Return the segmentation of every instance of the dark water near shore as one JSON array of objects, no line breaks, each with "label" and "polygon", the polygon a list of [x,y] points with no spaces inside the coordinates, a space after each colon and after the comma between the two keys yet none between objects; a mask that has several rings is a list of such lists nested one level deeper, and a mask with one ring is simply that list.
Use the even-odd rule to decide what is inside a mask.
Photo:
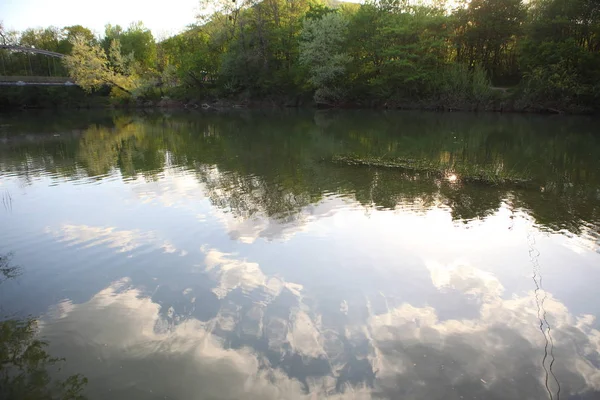
[{"label": "dark water near shore", "polygon": [[[90,399],[274,399],[361,398],[418,399],[600,399],[600,185],[600,121],[596,119],[487,114],[284,112],[243,112],[218,114],[20,114],[0,116],[0,255],[19,268],[18,276],[0,282],[0,315],[6,319],[33,315],[50,354],[65,358],[59,377],[79,373],[89,378],[84,392]],[[351,158],[383,161],[403,168],[385,168],[344,163]]]}]

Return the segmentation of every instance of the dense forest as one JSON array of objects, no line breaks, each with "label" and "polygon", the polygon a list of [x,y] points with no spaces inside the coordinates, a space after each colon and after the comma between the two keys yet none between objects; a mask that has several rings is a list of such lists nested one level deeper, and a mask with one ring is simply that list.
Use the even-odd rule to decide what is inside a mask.
[{"label": "dense forest", "polygon": [[67,54],[63,62],[43,56],[0,50],[0,75],[70,75],[84,90],[108,93],[108,85],[114,102],[174,100],[188,102],[227,100],[246,105],[257,101],[288,106],[311,105],[346,107],[402,107],[444,109],[478,109],[571,112],[600,112],[600,2],[596,0],[476,0],[457,4],[439,0],[417,2],[406,0],[368,0],[362,4],[313,0],[208,0],[203,9],[212,11],[197,16],[197,23],[177,35],[158,41],[140,21],[126,28],[107,24],[103,37],[97,37],[87,28],[80,26],[29,29],[23,32],[10,32],[0,26],[0,43],[35,47]]}]

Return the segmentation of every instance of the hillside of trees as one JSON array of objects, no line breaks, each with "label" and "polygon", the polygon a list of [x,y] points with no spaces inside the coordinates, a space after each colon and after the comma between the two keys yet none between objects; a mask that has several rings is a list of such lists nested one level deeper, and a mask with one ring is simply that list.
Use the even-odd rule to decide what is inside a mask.
[{"label": "hillside of trees", "polygon": [[69,54],[63,63],[41,56],[0,50],[0,75],[70,75],[87,91],[107,91],[106,86],[112,87],[111,96],[120,102],[172,99],[188,102],[227,100],[243,103],[259,101],[288,106],[385,107],[573,112],[600,112],[600,1],[593,0],[473,0],[452,6],[444,0],[416,2],[405,0],[368,0],[364,3],[324,3],[319,0],[208,0],[203,9],[212,11],[198,16],[197,23],[178,35],[158,41],[141,22],[125,28],[108,24],[103,37],[96,37],[85,27],[30,29],[19,33],[0,28],[0,43],[19,44]]}]

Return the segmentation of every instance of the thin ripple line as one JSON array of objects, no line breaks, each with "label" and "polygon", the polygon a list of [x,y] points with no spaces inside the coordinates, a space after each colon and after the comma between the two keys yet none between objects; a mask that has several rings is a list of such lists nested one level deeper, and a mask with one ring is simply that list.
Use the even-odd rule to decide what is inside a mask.
[{"label": "thin ripple line", "polygon": [[[555,400],[548,383],[551,375],[557,386],[556,400],[560,399],[561,386],[553,370],[553,366],[556,360],[554,354],[554,343],[551,334],[551,327],[547,319],[547,314],[544,305],[548,293],[543,289],[543,279],[541,273],[541,268],[539,264],[540,251],[535,247],[536,243],[535,238],[528,228],[527,236],[530,260],[533,267],[533,274],[532,278],[536,287],[534,291],[537,308],[537,314],[540,324],[540,331],[544,337],[545,342],[544,351],[544,355],[542,359],[542,366],[545,372],[545,387],[549,395],[550,400]],[[546,366],[546,361],[548,357],[548,348],[550,345],[550,364],[548,369]],[[544,295],[540,302],[539,293],[541,289]],[[545,324],[548,329],[543,329]]]}]

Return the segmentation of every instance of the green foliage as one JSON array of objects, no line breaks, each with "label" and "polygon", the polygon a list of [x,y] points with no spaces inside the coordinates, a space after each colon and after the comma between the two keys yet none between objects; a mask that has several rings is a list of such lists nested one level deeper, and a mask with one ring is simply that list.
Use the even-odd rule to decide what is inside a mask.
[{"label": "green foliage", "polygon": [[110,43],[108,54],[108,59],[112,69],[117,73],[126,75],[130,75],[132,72],[132,65],[134,61],[133,57],[133,53],[128,53],[130,54],[124,56],[121,49],[121,45],[120,40],[116,39],[112,39]]},{"label": "green foliage", "polygon": [[221,14],[213,18],[207,27],[210,37],[211,48],[222,48],[218,72],[220,85],[236,92],[265,97],[271,94],[279,94],[297,91],[302,84],[301,73],[298,63],[299,51],[299,38],[302,27],[302,20],[309,8],[310,3],[305,0],[292,1],[278,0],[267,0],[231,11],[224,21]]},{"label": "green foliage", "polygon": [[[20,33],[6,31],[0,24],[0,43],[5,44],[32,47],[57,52],[63,54],[70,54],[72,50],[71,41],[78,37],[90,44],[95,43],[95,38],[90,30],[79,25],[71,26],[60,29],[55,27],[28,29]],[[0,50],[0,75],[15,76],[66,76],[67,72],[60,61],[46,56],[27,53],[10,52],[5,50]]]},{"label": "green foliage", "polygon": [[305,18],[315,20],[320,19],[327,14],[336,12],[336,9],[332,8],[320,3],[314,4],[309,4],[309,9],[306,13]]},{"label": "green foliage", "polygon": [[439,98],[443,104],[450,104],[459,107],[467,108],[469,104],[481,105],[493,100],[493,93],[490,87],[490,82],[484,69],[480,66],[476,66],[471,70],[466,64],[452,64],[439,73],[438,77],[434,81],[433,91]]},{"label": "green foliage", "polygon": [[318,19],[305,19],[302,34],[302,41],[300,45],[300,63],[308,68],[309,74],[309,82],[316,90],[314,95],[316,103],[335,104],[343,100],[345,95],[343,85],[345,78],[346,70],[351,58],[344,50],[348,24],[348,20],[339,13],[327,13]]},{"label": "green foliage", "polygon": [[560,110],[562,107],[578,107],[570,111],[576,112],[591,111],[586,105],[595,105],[597,108],[600,101],[600,84],[586,85],[582,84],[582,80],[576,69],[568,65],[566,61],[562,60],[557,63],[548,65],[545,67],[537,67],[525,75],[525,82],[523,85],[523,99],[534,104],[540,104],[546,107]]},{"label": "green foliage", "polygon": [[414,98],[424,97],[428,94],[426,90],[427,83],[432,81],[445,63],[447,56],[446,39],[447,33],[443,18],[438,10],[422,7],[415,7],[389,14],[384,17],[384,25],[381,31],[382,39],[386,44],[381,54],[380,72],[373,82],[374,86],[378,88],[378,92],[387,97],[396,96]]},{"label": "green foliage", "polygon": [[120,43],[122,56],[131,58],[136,61],[136,67],[143,71],[153,68],[156,62],[157,51],[157,47],[152,33],[149,29],[145,28],[142,22],[132,23],[126,30],[119,26],[106,25],[105,36],[102,43],[103,48],[109,52],[112,45],[115,40]]},{"label": "green foliage", "polygon": [[[306,98],[331,105],[423,105],[446,108],[523,109],[551,109],[571,111],[598,111],[600,107],[600,2],[587,0],[471,0],[450,11],[445,1],[416,2],[405,0],[369,0],[363,4],[327,3],[321,0],[203,0],[204,12],[198,19],[198,24],[157,44],[151,32],[139,21],[125,29],[118,25],[107,25],[101,44],[112,77],[107,81],[139,97],[151,98],[164,95],[165,91],[189,98],[234,97],[239,100],[278,98],[287,95]],[[60,29],[53,27],[26,30],[19,35],[0,28],[2,42],[38,47],[73,55],[73,42],[78,40],[93,50],[98,43],[88,29],[78,25]],[[46,75],[67,74],[63,66],[54,66],[43,56],[0,51],[1,66],[5,75]],[[104,67],[99,67],[87,77],[76,75],[81,82],[98,82]],[[94,49],[96,59],[104,56]]]},{"label": "green foliage", "polygon": [[69,71],[71,77],[73,77],[80,87],[89,92],[105,85],[110,85],[115,87],[128,94],[132,94],[132,90],[139,86],[135,76],[125,74],[123,70],[125,69],[125,64],[118,54],[118,41],[113,41],[113,49],[117,54],[111,51],[112,64],[100,45],[87,43],[83,38],[77,37],[73,43],[72,54],[64,58],[64,62]]},{"label": "green foliage", "polygon": [[62,38],[58,45],[57,52],[64,54],[71,54],[72,49],[73,47],[72,42],[76,39],[74,38],[79,38],[84,41],[90,44],[96,43],[96,39],[93,33],[89,29],[84,27],[80,25],[73,25],[75,26],[64,27],[63,30]]},{"label": "green foliage", "polygon": [[455,12],[457,61],[472,66],[479,64],[498,82],[509,80],[518,72],[515,55],[516,40],[521,35],[521,26],[525,19],[526,13],[522,0],[472,0],[466,8]]},{"label": "green foliage", "polygon": [[526,30],[526,36],[521,43],[520,60],[524,70],[522,88],[525,95],[524,100],[531,104],[543,107],[553,107],[559,109],[569,109],[597,111],[600,107],[600,43],[600,3],[586,0],[538,0],[532,5]]},{"label": "green foliage", "polygon": [[163,41],[158,45],[159,63],[159,69],[163,75],[163,78],[170,82],[174,86],[179,84],[182,85],[196,87],[201,87],[206,83],[207,79],[215,76],[218,73],[220,53],[213,47],[208,32],[195,28],[178,35],[174,36]]}]

